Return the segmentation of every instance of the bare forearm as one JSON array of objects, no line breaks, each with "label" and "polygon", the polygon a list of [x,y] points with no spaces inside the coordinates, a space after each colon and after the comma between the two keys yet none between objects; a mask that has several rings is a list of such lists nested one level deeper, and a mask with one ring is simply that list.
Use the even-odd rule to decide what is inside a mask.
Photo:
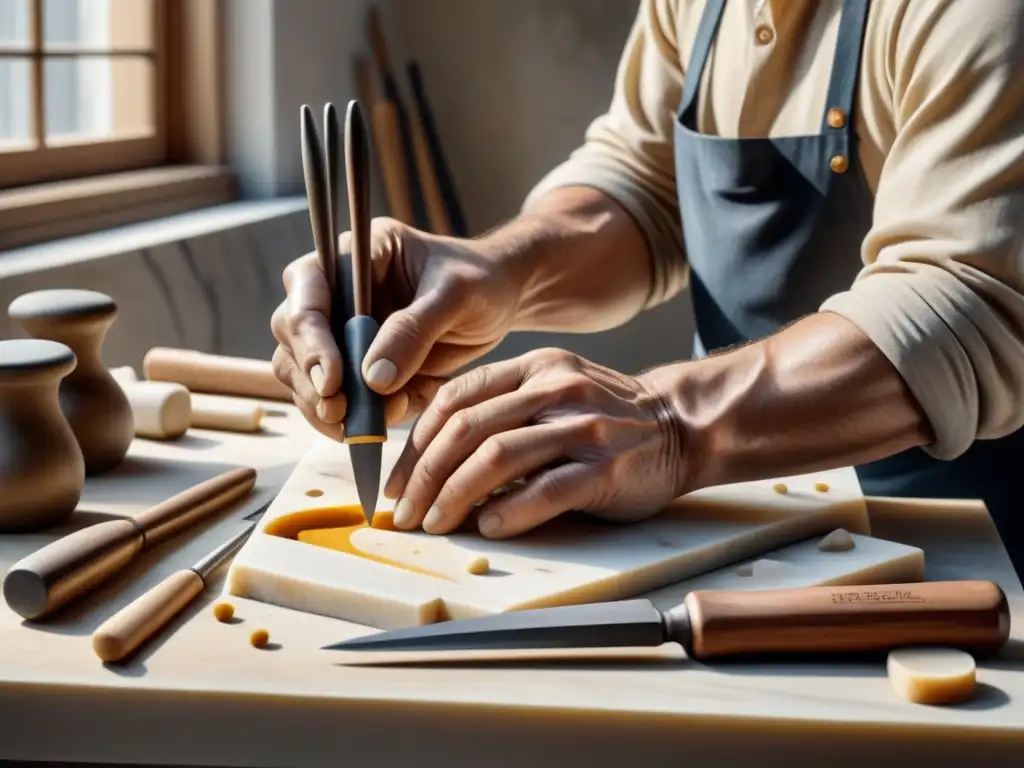
[{"label": "bare forearm", "polygon": [[514,264],[512,272],[520,277],[523,290],[513,330],[579,332],[600,331],[623,324],[641,311],[649,295],[652,277],[650,258],[644,237],[632,218],[610,198],[598,190],[584,187],[556,189],[542,198],[527,212],[480,239],[481,246],[496,257]]},{"label": "bare forearm", "polygon": [[848,320],[833,314],[819,312],[762,341],[703,360],[661,368],[643,375],[668,396],[688,444],[686,451],[690,488],[797,474],[873,461],[931,441],[928,425],[900,376],[873,343]]}]

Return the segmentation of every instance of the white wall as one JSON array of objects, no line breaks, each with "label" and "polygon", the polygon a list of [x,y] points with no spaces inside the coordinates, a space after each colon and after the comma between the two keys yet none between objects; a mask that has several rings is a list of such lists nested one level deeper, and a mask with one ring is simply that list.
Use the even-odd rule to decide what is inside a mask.
[{"label": "white wall", "polygon": [[[637,0],[391,0],[383,4],[396,69],[412,56],[420,63],[439,129],[471,229],[475,234],[513,217],[533,183],[577,145],[588,122],[607,106],[619,55],[637,6]],[[355,93],[349,59],[354,50],[366,49],[364,16],[369,0],[229,0],[229,90],[232,106],[228,137],[246,194],[257,197],[303,193],[297,124],[299,105],[308,101],[318,114],[324,100],[343,104]],[[592,359],[629,372],[689,355],[692,323],[688,301],[683,296],[615,331],[587,336],[526,334],[508,339],[490,358],[513,355],[537,346],[555,345],[569,348]]]}]

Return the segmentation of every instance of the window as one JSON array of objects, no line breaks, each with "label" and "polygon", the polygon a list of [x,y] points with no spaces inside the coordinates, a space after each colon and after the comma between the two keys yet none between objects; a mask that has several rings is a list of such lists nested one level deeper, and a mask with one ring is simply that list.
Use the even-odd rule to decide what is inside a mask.
[{"label": "window", "polygon": [[233,175],[222,166],[220,37],[222,0],[0,0],[0,250],[233,200],[235,192]]},{"label": "window", "polygon": [[0,0],[0,184],[4,187],[156,164],[167,156],[162,85],[166,78],[159,31],[164,29],[161,0]]}]

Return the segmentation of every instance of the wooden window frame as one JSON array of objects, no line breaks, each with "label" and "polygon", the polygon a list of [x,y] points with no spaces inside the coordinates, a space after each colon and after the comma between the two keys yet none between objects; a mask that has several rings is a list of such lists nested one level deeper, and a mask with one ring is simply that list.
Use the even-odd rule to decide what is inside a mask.
[{"label": "wooden window frame", "polygon": [[[63,143],[59,139],[41,151],[3,152],[0,157],[0,227],[0,251],[21,246],[177,213],[233,200],[236,193],[235,177],[223,164],[223,0],[154,0],[153,58],[155,65],[154,101],[155,136]],[[37,116],[42,109],[40,68],[42,59],[36,57],[35,94]],[[31,31],[35,42],[39,43],[39,27]]]}]

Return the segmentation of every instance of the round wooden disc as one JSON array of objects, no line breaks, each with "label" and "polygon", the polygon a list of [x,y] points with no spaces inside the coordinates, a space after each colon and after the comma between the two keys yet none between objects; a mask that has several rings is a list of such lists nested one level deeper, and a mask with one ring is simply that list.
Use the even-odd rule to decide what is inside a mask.
[{"label": "round wooden disc", "polygon": [[8,314],[12,319],[23,320],[39,318],[67,319],[82,318],[80,319],[105,317],[117,313],[117,305],[110,296],[96,291],[77,289],[50,289],[28,293],[18,297],[9,305]]},{"label": "round wooden disc", "polygon": [[32,373],[75,366],[76,357],[70,348],[59,342],[37,339],[15,339],[0,341],[0,375]]}]

